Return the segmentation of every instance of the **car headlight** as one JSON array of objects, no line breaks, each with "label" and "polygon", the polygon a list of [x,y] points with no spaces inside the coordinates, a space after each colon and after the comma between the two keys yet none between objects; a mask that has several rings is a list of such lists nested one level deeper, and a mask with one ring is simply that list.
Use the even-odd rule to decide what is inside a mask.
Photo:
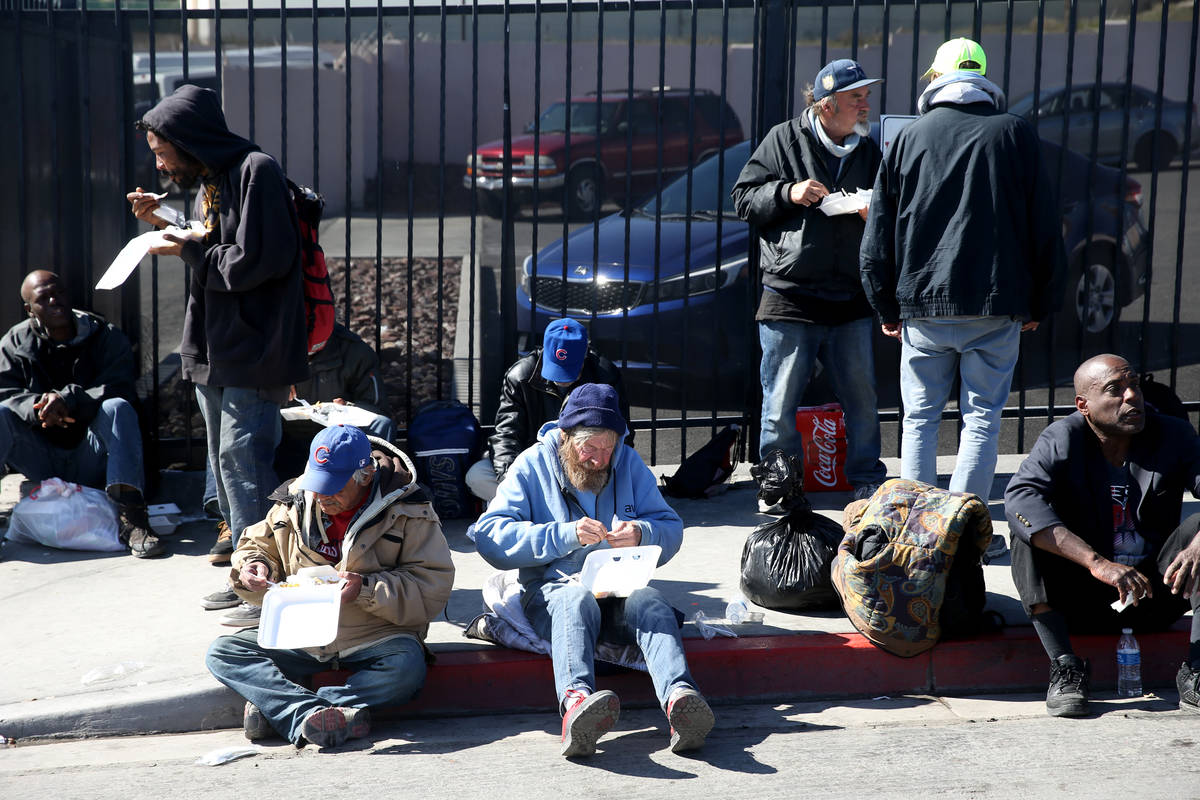
[{"label": "car headlight", "polygon": [[470,176],[474,175],[477,156],[473,154],[467,157],[465,163],[466,175]]},{"label": "car headlight", "polygon": [[659,303],[682,299],[686,296],[695,296],[713,292],[731,286],[745,270],[748,259],[743,255],[720,265],[691,271],[686,276],[682,274],[659,282],[657,286],[657,296],[653,283],[647,283],[647,294],[644,303],[653,303],[656,298]]}]

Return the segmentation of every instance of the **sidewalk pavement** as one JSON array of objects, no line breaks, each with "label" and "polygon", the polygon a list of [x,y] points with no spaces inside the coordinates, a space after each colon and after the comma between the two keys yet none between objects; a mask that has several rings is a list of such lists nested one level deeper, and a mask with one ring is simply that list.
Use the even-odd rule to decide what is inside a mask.
[{"label": "sidewalk pavement", "polygon": [[[199,598],[223,585],[229,568],[210,566],[206,557],[215,535],[213,524],[199,520],[181,526],[168,540],[171,556],[143,561],[124,555],[75,552],[7,543],[0,552],[0,582],[7,605],[0,668],[0,737],[17,738],[195,731],[240,726],[243,700],[210,677],[202,659],[213,637],[234,631],[216,623],[223,612],[201,610]],[[905,660],[874,647],[854,630],[842,612],[790,613],[766,610],[763,624],[732,626],[739,638],[704,639],[691,621],[683,629],[689,662],[701,690],[715,703],[923,694],[970,695],[1045,689],[1049,664],[1017,600],[1006,555],[985,567],[989,609],[1000,611],[1010,626],[1000,634],[942,643],[923,655]],[[464,639],[463,630],[482,609],[481,587],[494,570],[483,562],[465,535],[467,519],[444,523],[458,573],[447,612],[431,626],[428,643],[437,656],[421,695],[413,704],[386,710],[382,716],[470,714],[554,709],[555,700],[549,658]],[[754,485],[742,464],[728,492],[709,501],[670,500],[687,525],[681,553],[655,573],[654,583],[690,619],[700,610],[709,618],[723,618],[726,601],[737,595],[741,549],[748,533],[769,518],[755,513]],[[1187,620],[1168,633],[1140,636],[1144,685],[1170,687],[1187,640]],[[1092,660],[1096,687],[1115,683],[1115,637],[1075,637],[1078,651]],[[165,473],[157,502],[174,502],[197,517],[202,473]],[[649,680],[640,673],[619,672],[600,677],[600,686],[617,690],[626,706],[654,704]],[[990,503],[996,532],[1008,536],[999,497],[1021,456],[1002,456]],[[816,510],[839,522],[849,493],[810,494]],[[0,485],[0,508],[15,502],[20,476],[7,476]],[[943,476],[953,467],[952,457],[938,460]],[[891,476],[898,473],[897,459],[885,459]],[[88,680],[94,669],[108,675]],[[1191,500],[1184,515],[1200,507]]]}]

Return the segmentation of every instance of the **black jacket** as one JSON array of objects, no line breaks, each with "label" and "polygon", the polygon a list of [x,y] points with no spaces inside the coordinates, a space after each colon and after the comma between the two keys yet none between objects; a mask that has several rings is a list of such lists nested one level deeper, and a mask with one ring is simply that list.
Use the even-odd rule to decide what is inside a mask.
[{"label": "black jacket", "polygon": [[198,384],[223,387],[272,388],[285,387],[308,378],[307,341],[298,220],[285,177],[277,162],[251,142],[229,131],[215,92],[185,84],[146,113],[144,122],[205,165],[207,172],[196,198],[195,217],[202,220],[205,189],[218,192],[219,211],[215,226],[202,242],[188,242],[181,256],[193,271],[180,348],[184,377]]},{"label": "black jacket", "polygon": [[[502,385],[502,394],[496,416],[495,431],[489,440],[490,455],[497,477],[501,479],[518,454],[537,442],[538,431],[545,422],[558,419],[562,404],[571,391],[562,389],[542,377],[542,348],[538,347],[512,365],[505,374]],[[610,360],[589,349],[579,378],[573,386],[583,383],[594,383],[611,385],[617,390],[622,414],[627,422],[630,418],[628,402],[625,395],[619,370]],[[631,428],[625,441],[630,445],[633,441],[633,433]]]},{"label": "black jacket", "polygon": [[[1098,439],[1082,415],[1077,412],[1046,427],[1005,490],[1005,511],[1011,533],[1029,543],[1032,535],[1051,526],[1063,525],[1107,559],[1113,556],[1113,525],[1109,470]],[[1127,457],[1131,480],[1137,483],[1140,496],[1134,514],[1139,532],[1156,555],[1181,520],[1183,490],[1189,490],[1200,498],[1200,440],[1188,422],[1147,409],[1145,429],[1134,437]]]},{"label": "black jacket", "polygon": [[1033,127],[1026,120],[999,110],[992,102],[936,105],[898,133],[879,170],[861,248],[862,282],[872,305],[883,322],[892,323],[909,318],[959,316],[1005,316],[1039,321],[1060,307],[1066,264],[1059,216]]},{"label": "black jacket", "polygon": [[862,292],[859,264],[859,246],[865,225],[859,214],[827,215],[815,206],[796,206],[787,197],[791,184],[813,178],[832,192],[843,189],[850,193],[873,186],[881,157],[877,144],[864,136],[852,152],[843,159],[839,176],[831,175],[823,147],[811,129],[807,113],[772,128],[760,143],[741,172],[731,194],[739,217],[756,226],[761,240],[760,264],[763,284],[779,292],[823,296],[833,293],[845,300]]},{"label": "black jacket", "polygon": [[[53,341],[29,318],[14,326],[0,340],[0,401],[50,443],[70,450],[80,443],[104,400],[111,398],[123,398],[136,406],[134,359],[130,345],[122,332],[96,315],[75,310],[77,333],[73,340],[63,343]],[[56,392],[62,397],[75,421],[64,427],[42,428],[33,405],[44,392]]]},{"label": "black jacket", "polygon": [[379,415],[391,417],[391,410],[379,372],[379,360],[374,350],[356,334],[337,322],[326,345],[309,359],[310,380],[295,383],[296,397],[312,403],[330,401],[340,398]]}]

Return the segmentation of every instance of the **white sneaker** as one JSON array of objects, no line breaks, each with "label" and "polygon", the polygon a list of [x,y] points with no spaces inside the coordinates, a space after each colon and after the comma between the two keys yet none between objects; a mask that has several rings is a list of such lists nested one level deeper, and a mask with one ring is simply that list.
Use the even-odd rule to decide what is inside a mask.
[{"label": "white sneaker", "polygon": [[781,501],[770,505],[760,498],[757,502],[758,513],[763,514],[767,514],[775,516],[784,516],[787,512],[784,508]]},{"label": "white sneaker", "polygon": [[259,625],[261,610],[260,606],[244,601],[219,620],[220,624],[232,627],[253,627]]}]

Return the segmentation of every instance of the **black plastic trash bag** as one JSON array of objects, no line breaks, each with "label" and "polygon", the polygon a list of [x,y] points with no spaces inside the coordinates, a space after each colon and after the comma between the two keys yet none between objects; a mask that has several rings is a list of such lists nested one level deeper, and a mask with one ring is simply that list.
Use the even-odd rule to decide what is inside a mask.
[{"label": "black plastic trash bag", "polygon": [[797,455],[787,456],[780,448],[770,452],[751,468],[751,475],[757,481],[759,488],[756,496],[767,505],[781,503],[785,509],[809,507],[803,491],[803,463]]},{"label": "black plastic trash bag", "polygon": [[831,582],[831,564],[842,537],[842,530],[834,521],[811,511],[806,502],[804,507],[793,510],[787,515],[760,525],[747,537],[741,557],[741,590],[750,601],[767,608],[785,610],[813,610],[839,608],[839,601]]}]

